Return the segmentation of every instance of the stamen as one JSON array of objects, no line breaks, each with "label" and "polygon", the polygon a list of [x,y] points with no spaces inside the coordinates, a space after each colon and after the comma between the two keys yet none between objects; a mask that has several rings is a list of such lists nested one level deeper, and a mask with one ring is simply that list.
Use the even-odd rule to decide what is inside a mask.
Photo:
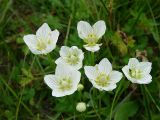
[{"label": "stamen", "polygon": [[108,85],[109,76],[103,73],[100,73],[97,77],[95,81],[97,84],[98,85],[104,87],[107,85]]}]

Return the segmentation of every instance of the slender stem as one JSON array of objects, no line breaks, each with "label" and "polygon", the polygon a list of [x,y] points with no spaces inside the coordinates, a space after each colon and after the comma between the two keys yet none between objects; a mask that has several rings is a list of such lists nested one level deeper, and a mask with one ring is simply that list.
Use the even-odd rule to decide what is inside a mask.
[{"label": "slender stem", "polygon": [[16,120],[18,120],[18,116],[20,105],[22,99],[24,88],[25,87],[23,87],[19,100],[18,105],[16,111]]},{"label": "slender stem", "polygon": [[35,56],[38,64],[40,68],[43,73],[44,75],[45,73],[45,72],[39,60],[39,57]]},{"label": "slender stem", "polygon": [[120,91],[122,81],[121,83],[120,81],[120,84],[117,89],[115,94],[113,100],[111,107],[110,114],[110,120],[112,119],[112,113],[115,101],[119,91]]},{"label": "slender stem", "polygon": [[93,87],[91,88],[89,93],[91,94],[89,94],[91,101],[91,103],[96,114],[99,120],[101,120],[101,118],[97,111],[97,110],[94,105],[94,103],[92,97],[92,91],[94,88]]},{"label": "slender stem", "polygon": [[91,62],[93,66],[95,62],[94,52],[91,52]]}]

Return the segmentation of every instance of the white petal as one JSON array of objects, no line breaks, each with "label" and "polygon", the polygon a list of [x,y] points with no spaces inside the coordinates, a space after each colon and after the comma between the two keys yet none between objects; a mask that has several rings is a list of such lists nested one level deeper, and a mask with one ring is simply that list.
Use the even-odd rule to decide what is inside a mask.
[{"label": "white petal", "polygon": [[103,58],[98,65],[98,67],[99,71],[104,73],[108,75],[112,70],[112,66],[108,59],[107,58]]},{"label": "white petal", "polygon": [[60,64],[62,64],[66,62],[61,58],[63,57],[59,57],[55,62],[57,65]]},{"label": "white petal", "polygon": [[138,66],[139,62],[136,58],[130,58],[129,61],[128,65],[130,69],[135,68]]},{"label": "white petal", "polygon": [[128,66],[124,66],[122,69],[123,72],[127,78],[127,79],[133,83],[143,84],[147,84],[151,82],[152,80],[151,81],[152,77],[150,74],[149,76],[149,74],[144,76],[144,78],[140,79],[136,79],[131,77],[129,74],[129,67]]},{"label": "white petal", "polygon": [[76,70],[72,70],[72,71],[69,76],[71,77],[73,83],[72,84],[72,88],[71,89],[64,92],[65,95],[71,95],[72,94],[77,90],[79,82],[80,82],[81,74],[80,72]]},{"label": "white petal", "polygon": [[76,91],[78,86],[78,85],[80,81],[81,75],[81,73],[79,71],[75,70],[73,71],[72,71],[70,75],[73,82],[73,86]]},{"label": "white petal", "polygon": [[37,30],[36,35],[37,36],[44,39],[45,38],[47,38],[49,34],[51,31],[51,30],[47,23],[45,23]]},{"label": "white petal", "polygon": [[138,80],[134,80],[133,83],[144,84],[148,84],[152,82],[152,76],[151,75],[147,75],[143,78]]},{"label": "white petal", "polygon": [[24,42],[26,43],[28,47],[35,47],[37,43],[36,38],[36,36],[32,34],[28,34],[30,35],[25,35],[23,38]]},{"label": "white petal", "polygon": [[57,44],[51,44],[47,45],[47,47],[44,51],[43,49],[43,54],[45,54],[49,53],[53,50],[55,49],[56,45]]},{"label": "white petal", "polygon": [[132,78],[129,73],[129,66],[127,65],[123,67],[122,70],[125,75],[126,76],[128,80],[132,80]]},{"label": "white petal", "polygon": [[103,44],[95,44],[97,45],[93,46],[84,45],[84,48],[89,51],[94,52],[98,51],[100,48],[100,46]]},{"label": "white petal", "polygon": [[97,21],[93,26],[94,33],[95,33],[98,38],[98,39],[102,37],[105,33],[106,29],[106,26],[104,21],[100,20],[101,21]]},{"label": "white petal", "polygon": [[103,88],[105,91],[111,91],[117,87],[117,85],[115,84],[111,84]]},{"label": "white petal", "polygon": [[98,75],[98,71],[97,71],[96,67],[90,66],[84,66],[85,74],[88,78],[89,80],[92,79],[92,80],[96,79],[97,75]]},{"label": "white petal", "polygon": [[143,74],[149,74],[151,71],[152,66],[151,68],[152,64],[151,62],[140,62],[140,65],[139,63],[138,68],[142,70],[143,72]]},{"label": "white petal", "polygon": [[[57,29],[51,32],[51,38],[53,42],[53,44],[56,44],[59,36],[59,31]],[[51,41],[51,43],[52,43],[52,42]]]},{"label": "white petal", "polygon": [[[70,65],[73,69],[78,70],[81,68],[82,68],[82,62],[78,62],[78,64],[72,65]],[[69,64],[68,63],[68,65],[69,65]]]},{"label": "white petal", "polygon": [[58,97],[62,97],[67,95],[63,92],[61,92],[57,90],[53,90],[52,92],[52,96]]},{"label": "white petal", "polygon": [[121,72],[116,71],[112,71],[109,75],[110,81],[110,83],[116,83],[120,81],[122,77],[123,76]]},{"label": "white petal", "polygon": [[32,34],[28,34],[30,35],[26,35],[23,37],[24,41],[33,54],[41,54],[41,51],[39,51],[36,49],[37,39],[36,41],[36,36]]},{"label": "white petal", "polygon": [[52,89],[54,89],[56,85],[55,80],[55,76],[51,74],[47,75],[45,75],[44,78],[45,83]]},{"label": "white petal", "polygon": [[69,50],[70,48],[66,46],[62,46],[60,50],[60,56],[64,57],[65,56],[69,53]]},{"label": "white petal", "polygon": [[103,90],[107,91],[111,91],[116,88],[116,84],[110,84],[107,86],[103,87],[96,84],[95,81],[91,80],[92,85],[96,88],[102,91]]},{"label": "white petal", "polygon": [[81,74],[79,71],[71,69],[73,70],[70,71],[69,69],[70,73],[70,74],[67,75],[71,78],[72,82],[72,88],[70,90],[66,90],[61,92],[57,90],[56,89],[52,91],[52,96],[60,97],[73,94],[77,89],[79,82],[80,82]]},{"label": "white petal", "polygon": [[63,64],[58,64],[55,71],[55,75],[58,76],[63,76],[61,75],[66,76],[70,75],[70,74],[73,69],[73,68],[67,65]]},{"label": "white petal", "polygon": [[77,26],[78,34],[81,39],[83,39],[87,38],[88,34],[90,34],[92,32],[92,28],[90,24],[89,23],[84,21],[79,21],[81,22],[78,22]]},{"label": "white petal", "polygon": [[78,64],[72,65],[71,65],[67,63],[66,62],[62,57],[60,57],[54,62],[58,65],[59,64],[63,64],[65,66],[69,66],[76,70],[80,70],[78,69],[82,68],[82,61],[78,62]]}]

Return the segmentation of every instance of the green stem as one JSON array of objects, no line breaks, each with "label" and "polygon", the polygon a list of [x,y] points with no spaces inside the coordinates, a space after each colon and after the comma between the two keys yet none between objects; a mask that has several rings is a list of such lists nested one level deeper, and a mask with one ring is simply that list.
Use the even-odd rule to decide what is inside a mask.
[{"label": "green stem", "polygon": [[95,63],[94,52],[91,52],[91,62],[93,66]]},{"label": "green stem", "polygon": [[[89,94],[91,101],[91,103],[96,114],[99,120],[101,120],[101,118],[97,111],[97,109],[95,107],[92,97],[92,91],[94,88],[93,87],[91,88],[89,93],[91,94]],[[93,92],[94,92],[94,91],[93,90]]]},{"label": "green stem", "polygon": [[43,73],[44,75],[45,73],[45,72],[39,60],[39,57],[35,56],[38,64],[40,68]]},{"label": "green stem", "polygon": [[117,96],[119,92],[121,87],[121,82],[117,89],[114,97],[113,100],[111,107],[110,114],[110,120],[112,119],[112,113],[115,102]]}]

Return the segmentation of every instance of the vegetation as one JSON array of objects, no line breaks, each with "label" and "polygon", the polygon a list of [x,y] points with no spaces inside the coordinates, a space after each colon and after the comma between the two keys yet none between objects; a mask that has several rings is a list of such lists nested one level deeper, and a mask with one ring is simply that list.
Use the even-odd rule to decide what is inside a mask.
[{"label": "vegetation", "polygon": [[[107,120],[111,119],[118,120],[160,120],[160,0],[0,0],[0,72],[0,120],[92,120]],[[114,69],[121,71],[122,67],[128,63],[129,58],[136,57],[141,60],[146,59],[152,63],[152,69],[151,73],[152,77],[152,82],[146,85],[134,84],[129,81],[124,76],[122,79],[117,85],[116,89],[110,92],[104,91],[100,91],[93,87],[84,73],[84,69],[80,69],[82,74],[81,78],[81,82],[84,86],[83,91],[77,91],[73,94],[68,96],[58,98],[51,95],[51,91],[44,82],[44,75],[55,72],[55,61],[59,56],[60,47],[64,45],[70,46],[74,45],[83,50],[85,56],[83,63],[85,65],[93,65],[99,63],[102,58],[108,58],[112,64]],[[58,29],[60,33],[56,49],[46,55],[36,55],[32,54],[26,45],[23,40],[23,35],[34,33],[44,22],[48,23],[52,30]],[[87,21],[92,24],[99,20],[104,20],[107,26],[107,30],[101,41],[102,44],[101,49],[92,56],[89,51],[86,51],[83,47],[84,42],[78,37],[77,28],[77,23],[82,20]],[[77,103],[82,101],[86,103],[87,105],[86,111],[81,113],[75,110]]]}]

